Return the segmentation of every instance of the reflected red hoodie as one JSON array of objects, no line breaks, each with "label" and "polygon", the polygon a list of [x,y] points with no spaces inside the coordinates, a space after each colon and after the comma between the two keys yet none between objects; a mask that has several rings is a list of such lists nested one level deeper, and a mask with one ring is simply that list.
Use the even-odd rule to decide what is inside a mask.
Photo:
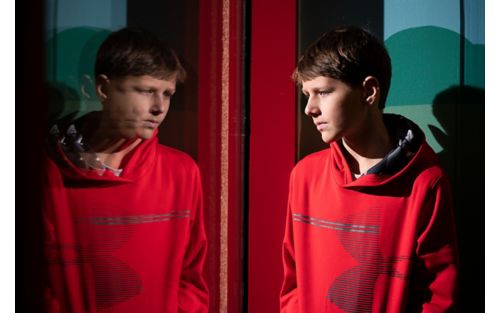
[{"label": "reflected red hoodie", "polygon": [[[456,286],[457,253],[449,183],[441,168],[437,164],[436,155],[426,143],[420,130],[414,127],[413,131],[422,138],[408,159],[392,172],[370,174],[354,179],[344,155],[342,143],[332,143],[330,148],[310,155],[298,163],[291,173],[287,221],[283,247],[283,257],[285,276],[280,298],[281,312],[319,313],[324,312],[372,312],[389,313],[412,312],[446,312],[454,306]],[[401,123],[402,117],[386,118]]]},{"label": "reflected red hoodie", "polygon": [[107,170],[101,175],[94,171],[80,169],[67,159],[60,146],[56,147],[56,158],[47,158],[45,169],[46,187],[44,209],[45,245],[47,266],[46,311],[74,313],[86,312],[159,312],[208,312],[208,291],[202,276],[207,244],[203,225],[202,194],[199,171],[194,161],[184,153],[159,144],[154,137],[143,142],[130,153],[120,177]]}]

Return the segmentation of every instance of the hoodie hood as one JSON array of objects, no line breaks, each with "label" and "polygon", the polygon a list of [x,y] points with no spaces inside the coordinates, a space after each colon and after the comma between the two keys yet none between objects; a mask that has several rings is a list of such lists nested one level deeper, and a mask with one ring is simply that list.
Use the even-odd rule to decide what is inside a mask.
[{"label": "hoodie hood", "polygon": [[108,167],[103,163],[99,159],[86,143],[81,130],[92,126],[98,117],[99,112],[92,112],[68,125],[55,125],[51,128],[47,144],[47,149],[50,157],[59,167],[65,180],[74,181],[88,181],[94,183],[98,182],[107,183],[124,183],[133,181],[142,175],[153,165],[156,158],[157,136],[157,129],[150,139],[144,140],[125,156],[122,162],[123,165],[121,169],[113,169]]},{"label": "hoodie hood", "polygon": [[334,173],[335,182],[339,185],[348,188],[353,188],[379,186],[394,180],[408,172],[412,168],[424,166],[429,166],[437,163],[437,159],[433,151],[427,144],[425,140],[425,136],[421,129],[412,121],[400,115],[394,114],[383,114],[384,123],[391,137],[396,144],[394,148],[378,163],[368,170],[366,174],[355,180],[345,157],[346,152],[341,141],[335,142],[330,145],[332,163],[332,169]]}]

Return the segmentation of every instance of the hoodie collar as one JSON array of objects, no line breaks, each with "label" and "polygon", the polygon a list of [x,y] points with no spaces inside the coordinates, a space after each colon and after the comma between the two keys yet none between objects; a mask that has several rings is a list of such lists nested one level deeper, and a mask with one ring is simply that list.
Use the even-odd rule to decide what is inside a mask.
[{"label": "hoodie collar", "polygon": [[345,156],[346,151],[341,141],[330,144],[332,170],[333,170],[336,183],[342,186],[349,187],[355,187],[379,185],[387,182],[398,176],[413,164],[419,154],[421,154],[425,141],[425,136],[419,127],[414,123],[405,117],[395,114],[384,114],[383,119],[387,129],[396,144],[390,152],[378,163],[368,170],[366,175],[354,179]]},{"label": "hoodie collar", "polygon": [[129,182],[141,175],[153,164],[156,157],[157,129],[149,140],[144,140],[124,157],[123,162],[124,166],[120,169],[114,169],[110,168],[100,161],[95,152],[86,144],[85,139],[81,133],[82,127],[87,127],[95,119],[98,112],[92,112],[75,121],[68,125],[55,125],[51,128],[49,136],[48,147],[49,152],[52,157],[60,167],[65,177],[72,180],[89,180],[102,181]]}]

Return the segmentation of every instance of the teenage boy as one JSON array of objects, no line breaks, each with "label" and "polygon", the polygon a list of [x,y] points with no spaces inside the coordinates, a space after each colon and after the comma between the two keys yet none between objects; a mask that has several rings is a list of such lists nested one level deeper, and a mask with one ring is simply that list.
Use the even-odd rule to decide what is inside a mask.
[{"label": "teenage boy", "polygon": [[184,153],[158,143],[157,132],[168,111],[177,83],[184,80],[185,72],[174,52],[151,33],[140,29],[126,28],[109,35],[98,51],[95,66],[96,92],[102,104],[102,111],[89,113],[68,126],[56,126],[52,128],[45,171],[46,187],[44,209],[45,246],[47,266],[46,312],[88,312],[208,312],[208,291],[202,275],[207,246],[203,223],[202,193],[199,170],[194,161]]},{"label": "teenage boy", "polygon": [[283,249],[285,276],[280,298],[281,312],[447,312],[454,306],[457,274],[457,255],[449,183],[418,126],[402,116],[382,113],[389,89],[391,77],[391,62],[385,47],[371,34],[357,27],[338,27],[322,36],[308,48],[299,60],[293,76],[308,99],[305,112],[312,119],[324,142],[330,144],[330,148],[310,155],[298,163],[292,172],[290,180],[288,214]]}]

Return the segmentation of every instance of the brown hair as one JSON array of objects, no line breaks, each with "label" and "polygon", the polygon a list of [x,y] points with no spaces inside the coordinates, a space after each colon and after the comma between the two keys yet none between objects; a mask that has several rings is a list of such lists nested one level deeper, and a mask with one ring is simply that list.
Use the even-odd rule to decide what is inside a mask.
[{"label": "brown hair", "polygon": [[152,33],[140,28],[133,28],[127,27],[110,34],[102,44],[98,50],[95,64],[95,76],[103,74],[111,78],[116,77],[149,75],[159,79],[170,79],[174,78],[179,82],[183,82],[186,77],[186,73],[174,51],[170,48]]},{"label": "brown hair", "polygon": [[380,109],[384,108],[391,80],[391,60],[385,47],[377,38],[367,31],[355,26],[340,26],[324,34],[310,46],[306,50],[300,58],[292,77],[297,84],[307,81],[319,76],[323,76],[340,80],[353,87],[361,86],[364,79],[370,75],[376,77],[380,84],[381,96],[379,104]]}]

